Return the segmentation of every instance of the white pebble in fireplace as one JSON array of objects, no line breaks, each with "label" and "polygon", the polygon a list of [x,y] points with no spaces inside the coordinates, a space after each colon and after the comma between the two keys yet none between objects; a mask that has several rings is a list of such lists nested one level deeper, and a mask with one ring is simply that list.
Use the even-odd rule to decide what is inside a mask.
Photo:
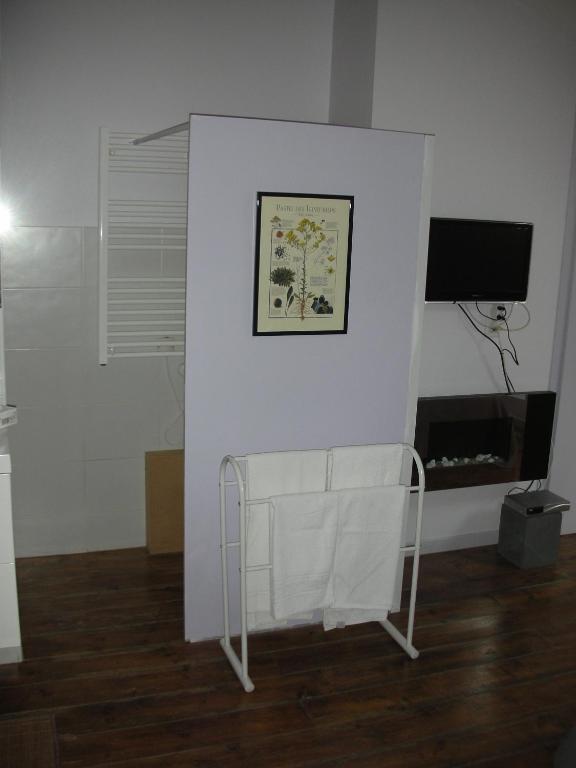
[{"label": "white pebble in fireplace", "polygon": [[429,460],[425,465],[425,469],[440,469],[448,467],[488,464],[497,463],[504,464],[504,459],[499,456],[491,454],[483,454],[479,453],[474,457],[453,457],[451,460],[444,456],[443,458]]}]

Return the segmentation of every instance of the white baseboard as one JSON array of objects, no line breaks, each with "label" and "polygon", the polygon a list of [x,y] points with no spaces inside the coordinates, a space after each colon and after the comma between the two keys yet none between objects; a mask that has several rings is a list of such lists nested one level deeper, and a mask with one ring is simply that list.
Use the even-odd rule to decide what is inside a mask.
[{"label": "white baseboard", "polygon": [[[450,551],[497,544],[499,535],[499,530],[492,530],[463,534],[445,538],[433,539],[422,541],[421,550],[422,554]],[[562,535],[569,535],[576,532],[575,525],[563,525],[562,530]]]},{"label": "white baseboard", "polygon": [[499,534],[498,530],[491,530],[464,534],[438,539],[430,539],[422,542],[421,551],[423,554],[464,549],[482,546],[493,545],[497,543]]},{"label": "white baseboard", "polygon": [[23,659],[22,649],[21,646],[17,646],[11,647],[0,648],[0,665],[21,662]]}]

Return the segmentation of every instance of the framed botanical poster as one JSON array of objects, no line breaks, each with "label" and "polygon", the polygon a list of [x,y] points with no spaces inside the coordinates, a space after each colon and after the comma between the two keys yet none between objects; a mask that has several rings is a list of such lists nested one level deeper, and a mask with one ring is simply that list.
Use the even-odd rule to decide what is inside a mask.
[{"label": "framed botanical poster", "polygon": [[352,231],[354,198],[350,196],[259,192],[257,198],[257,224],[253,335],[336,334],[347,333]]}]

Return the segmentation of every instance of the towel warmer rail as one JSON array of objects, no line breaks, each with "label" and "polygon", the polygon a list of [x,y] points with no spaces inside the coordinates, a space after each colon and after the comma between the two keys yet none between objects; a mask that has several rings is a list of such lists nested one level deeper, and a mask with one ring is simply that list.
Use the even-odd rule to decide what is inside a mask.
[{"label": "towel warmer rail", "polygon": [[[185,308],[185,276],[187,217],[186,186],[188,171],[188,136],[155,137],[136,132],[100,128],[99,192],[99,298],[98,307],[99,363],[104,366],[113,358],[182,356],[184,352]],[[152,138],[158,138],[152,144],[144,143]]]},{"label": "towel warmer rail", "polygon": [[[270,502],[268,498],[246,499],[246,487],[240,464],[246,458],[227,455],[223,458],[220,466],[219,487],[220,496],[221,556],[224,617],[224,635],[220,640],[220,644],[229,662],[246,692],[253,692],[255,686],[248,673],[247,587],[246,582],[246,572],[260,570],[271,570],[271,564],[248,566],[246,560],[246,507]],[[406,443],[399,444],[416,465],[418,477],[418,485],[407,485],[407,490],[411,493],[418,493],[414,543],[399,547],[403,554],[413,553],[413,557],[407,628],[406,635],[402,634],[388,618],[380,623],[385,630],[408,655],[412,659],[416,659],[420,654],[412,643],[413,636],[421,541],[424,483],[424,470],[420,456],[412,446]],[[234,649],[231,642],[228,578],[228,551],[233,548],[239,548],[240,560],[240,617],[241,621],[240,642],[240,657]],[[238,490],[239,524],[239,540],[228,542],[227,531],[227,489],[231,486],[236,486]],[[232,469],[234,479],[227,479],[228,468]],[[406,475],[411,478],[411,471]]]}]

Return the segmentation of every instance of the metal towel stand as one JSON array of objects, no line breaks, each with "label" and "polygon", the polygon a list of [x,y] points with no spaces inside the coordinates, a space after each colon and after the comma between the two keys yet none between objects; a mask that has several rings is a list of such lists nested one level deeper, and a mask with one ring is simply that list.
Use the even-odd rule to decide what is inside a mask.
[{"label": "metal towel stand", "polygon": [[[224,620],[224,635],[220,641],[220,645],[246,692],[251,692],[256,688],[248,674],[248,646],[246,573],[250,571],[263,570],[271,571],[271,564],[252,566],[246,566],[246,507],[258,504],[269,503],[269,499],[246,499],[246,485],[240,465],[246,458],[227,455],[222,460],[220,467],[220,502],[221,550]],[[412,659],[416,659],[420,654],[412,643],[414,622],[421,538],[424,484],[424,471],[421,459],[416,450],[407,443],[395,444],[401,446],[410,456],[417,468],[418,484],[408,486],[409,492],[418,494],[416,526],[414,543],[400,547],[401,553],[413,553],[412,576],[410,594],[407,631],[405,636],[387,619],[379,623]],[[229,607],[228,572],[228,550],[237,546],[240,550],[240,605],[241,627],[240,637],[241,649],[239,658],[231,643]],[[239,524],[239,540],[229,542],[227,536],[226,513],[227,490],[228,486],[236,486],[238,490]],[[227,471],[230,466],[234,475],[234,479],[226,479]]]}]

